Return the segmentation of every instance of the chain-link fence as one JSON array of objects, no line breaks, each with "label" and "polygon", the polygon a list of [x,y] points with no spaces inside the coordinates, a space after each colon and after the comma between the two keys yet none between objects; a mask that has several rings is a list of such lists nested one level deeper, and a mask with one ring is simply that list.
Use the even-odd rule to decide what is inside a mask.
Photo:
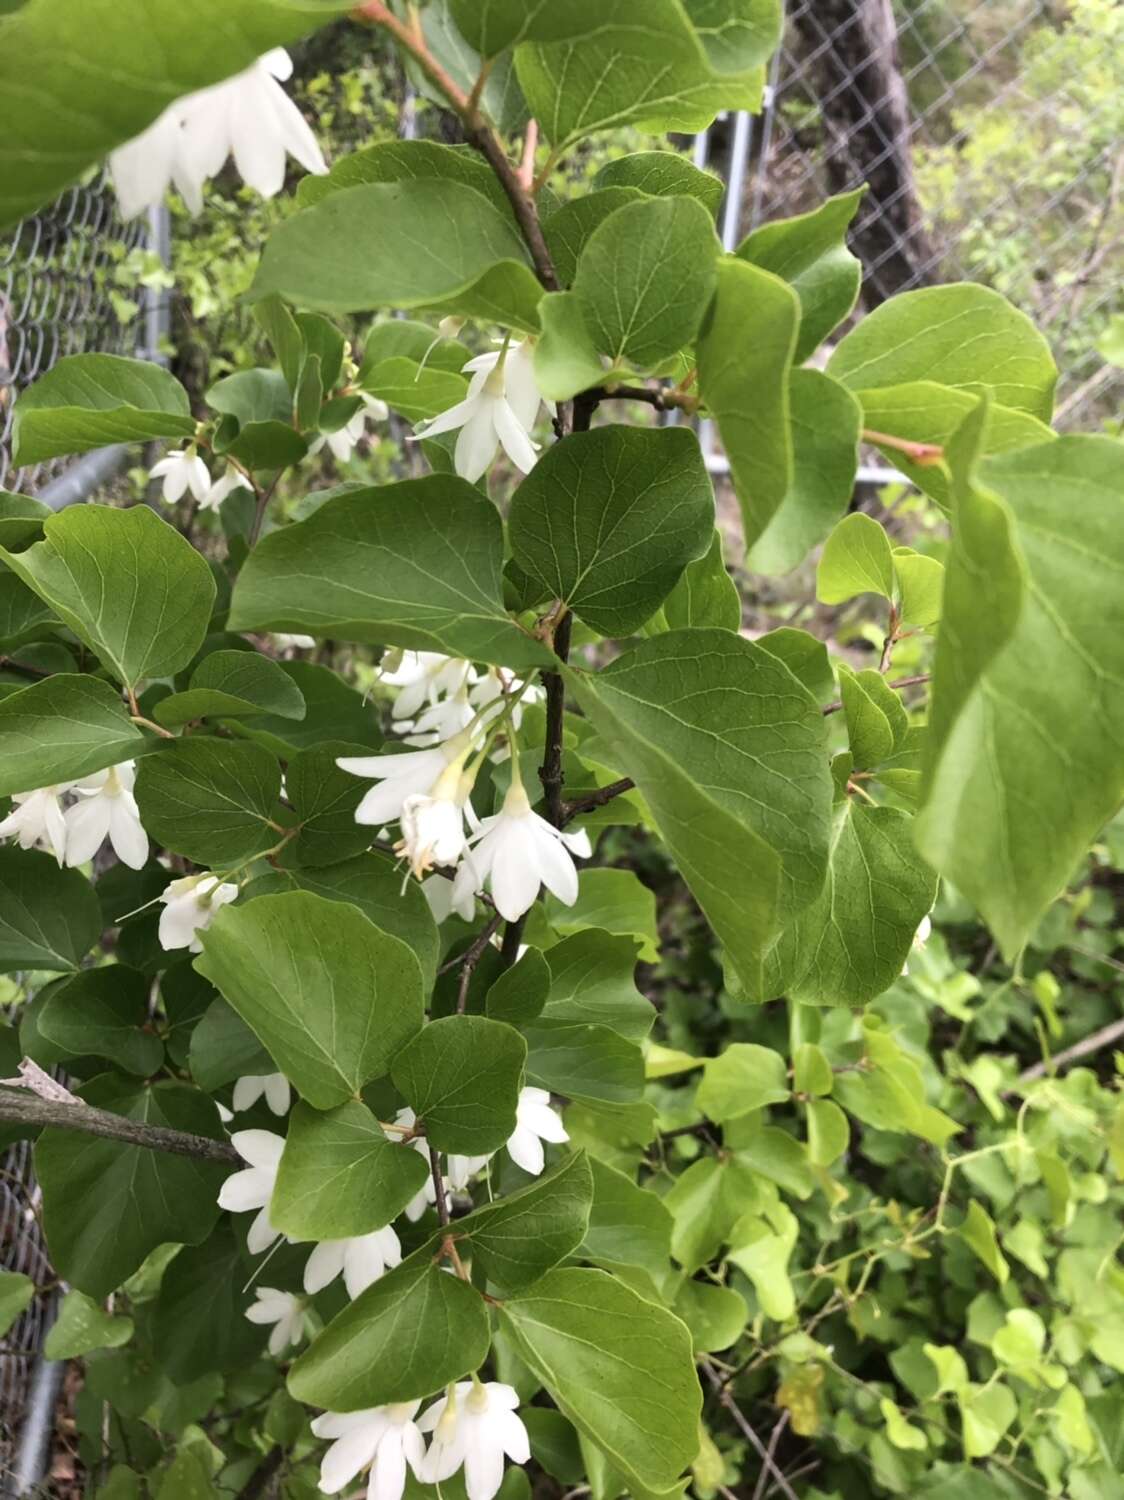
[{"label": "chain-link fence", "polygon": [[768,104],[760,118],[738,117],[711,135],[699,154],[726,165],[740,235],[771,219],[811,209],[826,195],[869,184],[850,239],[864,266],[863,304],[869,309],[896,292],[938,282],[969,279],[992,285],[1025,311],[1050,339],[1063,374],[1058,393],[1059,426],[1092,429],[1120,413],[1121,375],[1095,349],[1113,314],[1124,308],[1124,7],[1117,0],[788,0],[785,45],[774,60]]}]

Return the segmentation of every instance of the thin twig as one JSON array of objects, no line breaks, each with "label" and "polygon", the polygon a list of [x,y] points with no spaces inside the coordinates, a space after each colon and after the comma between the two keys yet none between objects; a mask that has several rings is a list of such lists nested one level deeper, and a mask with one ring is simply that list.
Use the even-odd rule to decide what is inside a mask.
[{"label": "thin twig", "polygon": [[[565,810],[562,798],[563,772],[562,764],[565,702],[564,680],[558,671],[545,671],[542,676],[546,693],[546,727],[544,759],[539,773],[545,795],[547,819],[557,828],[563,827]],[[567,611],[559,620],[554,632],[554,649],[560,663],[568,661],[573,617]]]},{"label": "thin twig", "polygon": [[1052,1057],[1035,1064],[1025,1070],[1018,1076],[1017,1085],[1022,1086],[1032,1082],[1048,1073],[1052,1073],[1082,1058],[1109,1046],[1124,1036],[1124,1019],[1120,1019],[1103,1027]]},{"label": "thin twig", "polygon": [[500,925],[502,918],[496,911],[459,960],[461,968],[456,1007],[456,1014],[460,1015],[465,1013],[472,979],[474,971]]},{"label": "thin twig", "polygon": [[605,805],[613,799],[634,789],[635,783],[631,778],[625,777],[582,797],[563,803],[561,822],[559,826],[565,826],[574,818]]},{"label": "thin twig", "polygon": [[363,0],[356,13],[387,30],[412,57],[433,84],[437,87],[460,118],[468,140],[489,162],[507,196],[541,282],[548,290],[557,291],[560,285],[541,227],[534,199],[522,181],[520,173],[508,159],[501,141],[481,114],[475,101],[460,88],[419,37],[393,14],[382,0]]},{"label": "thin twig", "polygon": [[275,1445],[264,1457],[251,1474],[246,1484],[238,1493],[238,1500],[262,1500],[274,1476],[280,1468],[285,1458],[285,1450],[279,1445]]},{"label": "thin twig", "polygon": [[135,1146],[203,1160],[228,1164],[239,1164],[241,1159],[232,1145],[225,1141],[140,1122],[81,1103],[71,1104],[44,1099],[34,1095],[3,1088],[0,1092],[0,1121],[22,1125],[69,1129]]},{"label": "thin twig", "polygon": [[626,385],[610,385],[598,390],[599,399],[638,401],[650,405],[661,412],[676,408],[691,412],[697,411],[700,403],[698,397],[673,387],[658,388]]},{"label": "thin twig", "polygon": [[435,1192],[435,1204],[441,1226],[446,1228],[450,1222],[450,1214],[444,1182],[440,1167],[439,1153],[432,1144],[428,1142],[428,1153],[430,1161],[431,1174]]},{"label": "thin twig", "polygon": [[788,1422],[790,1414],[786,1407],[772,1429],[767,1449],[767,1461],[762,1467],[754,1490],[752,1500],[763,1500],[768,1475],[773,1463],[779,1440]]},{"label": "thin twig", "polygon": [[0,656],[0,668],[16,675],[24,677],[32,681],[38,681],[54,674],[51,670],[39,668],[15,661],[10,656]]},{"label": "thin twig", "polygon": [[915,441],[863,427],[861,435],[864,442],[868,442],[898,452],[920,467],[935,467],[944,461],[944,449],[940,445]]},{"label": "thin twig", "polygon": [[719,1377],[709,1362],[702,1361],[701,1366],[722,1405],[727,1409],[739,1429],[754,1447],[766,1469],[772,1473],[778,1487],[788,1500],[798,1500],[785,1476],[768,1451],[765,1445],[739,1408],[730,1391],[724,1387]]}]

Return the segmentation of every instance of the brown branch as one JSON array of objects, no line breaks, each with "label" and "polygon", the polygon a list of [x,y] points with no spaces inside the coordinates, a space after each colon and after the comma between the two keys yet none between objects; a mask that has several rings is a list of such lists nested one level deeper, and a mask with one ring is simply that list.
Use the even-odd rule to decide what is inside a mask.
[{"label": "brown branch", "polygon": [[761,1459],[765,1470],[771,1472],[776,1486],[788,1500],[798,1500],[782,1471],[758,1435],[739,1408],[730,1391],[726,1388],[710,1364],[704,1360],[701,1366],[720,1402],[730,1414],[738,1428],[750,1442]]},{"label": "brown branch", "polygon": [[752,1500],[763,1500],[770,1468],[775,1467],[774,1460],[777,1447],[781,1436],[789,1420],[789,1410],[785,1407],[774,1426],[769,1439],[766,1456],[766,1462],[762,1466],[753,1495]]},{"label": "brown branch", "polygon": [[461,120],[467,139],[488,161],[507,196],[540,280],[547,290],[558,291],[560,284],[542,230],[534,200],[524,183],[520,172],[511,163],[498,136],[479,110],[477,99],[465,93],[431,53],[422,38],[396,17],[382,0],[363,0],[355,14],[383,27],[415,61],[427,77],[444,96]]},{"label": "brown branch", "polygon": [[677,388],[658,388],[623,385],[611,385],[597,390],[599,399],[630,400],[649,404],[661,412],[677,408],[693,413],[699,408],[699,398]]},{"label": "brown branch", "polygon": [[238,1165],[242,1160],[232,1145],[225,1141],[140,1122],[92,1106],[45,1099],[34,1094],[10,1089],[0,1089],[0,1121],[19,1125],[44,1126],[74,1130],[127,1144],[207,1161]]},{"label": "brown branch", "polygon": [[[931,680],[931,674],[924,673],[898,679],[888,685],[893,689],[898,690],[927,683]],[[823,707],[821,713],[826,716],[842,711],[843,705],[842,700],[836,700]]]},{"label": "brown branch", "polygon": [[261,1500],[265,1496],[274,1476],[281,1467],[285,1458],[285,1451],[280,1445],[276,1445],[265,1455],[251,1474],[246,1484],[238,1493],[238,1500]]},{"label": "brown branch", "polygon": [[439,1152],[429,1142],[428,1150],[432,1180],[434,1185],[435,1193],[435,1204],[439,1220],[442,1227],[448,1227],[450,1220],[450,1215],[443,1177],[440,1169]]},{"label": "brown branch", "polygon": [[456,1014],[460,1015],[465,1013],[473,973],[484,953],[487,949],[502,920],[500,914],[496,912],[459,960],[461,968],[456,1007]]},{"label": "brown branch", "polygon": [[[545,671],[542,676],[546,693],[546,727],[544,757],[539,773],[546,801],[546,818],[558,829],[564,824],[564,804],[562,798],[563,776],[563,748],[565,693],[563,678],[558,671]],[[572,616],[568,611],[558,622],[554,634],[554,650],[561,663],[565,663],[568,659],[572,629]]]},{"label": "brown branch", "polygon": [[1018,1076],[1017,1085],[1023,1086],[1112,1044],[1124,1036],[1124,1019],[1120,1019],[1103,1027],[1052,1057],[1031,1066]]},{"label": "brown branch", "polygon": [[32,681],[38,681],[53,674],[50,670],[38,668],[18,662],[7,656],[0,656],[0,668],[16,675],[24,677]]},{"label": "brown branch", "polygon": [[631,778],[625,777],[584,796],[562,804],[562,816],[559,826],[564,827],[574,818],[603,806],[617,797],[634,789],[635,783]]}]

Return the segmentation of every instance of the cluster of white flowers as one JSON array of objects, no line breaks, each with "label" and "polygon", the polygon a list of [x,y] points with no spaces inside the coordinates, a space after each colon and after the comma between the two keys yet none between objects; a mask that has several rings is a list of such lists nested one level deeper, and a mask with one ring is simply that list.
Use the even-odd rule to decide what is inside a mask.
[{"label": "cluster of white flowers", "polygon": [[[369,1467],[367,1500],[400,1500],[406,1485],[407,1463],[422,1484],[440,1484],[463,1467],[467,1500],[493,1500],[502,1483],[505,1456],[522,1465],[530,1458],[529,1434],[517,1412],[519,1397],[511,1386],[496,1382],[483,1383],[476,1379],[455,1383],[415,1421],[420,1401],[405,1402],[347,1414],[326,1413],[312,1421],[314,1435],[333,1440],[322,1462],[319,1485],[323,1494],[336,1494]],[[429,1449],[424,1448],[424,1433],[432,1433]]]},{"label": "cluster of white flowers", "polygon": [[199,455],[194,444],[189,444],[186,448],[169,452],[150,469],[150,479],[162,479],[162,496],[167,503],[175,504],[189,492],[196,501],[200,509],[218,511],[225,499],[238,488],[252,490],[250,482],[240,470],[228,462],[221,477],[217,481],[213,480],[205,462]]},{"label": "cluster of white flowers", "polygon": [[402,835],[395,847],[418,879],[439,866],[453,879],[426,880],[424,888],[438,921],[455,911],[467,920],[472,916],[476,896],[488,885],[497,910],[506,920],[516,920],[529,909],[543,885],[569,906],[578,895],[578,874],[572,856],[589,857],[592,848],[584,830],[570,835],[555,828],[533,811],[519,775],[518,757],[511,756],[511,782],[500,812],[480,821],[473,810],[470,796],[491,731],[506,714],[512,731],[519,727],[523,707],[541,691],[496,668],[479,677],[470,662],[431,653],[395,652],[382,674],[382,682],[399,690],[391,713],[408,743],[423,746],[413,751],[337,759],[341,769],[378,782],[362,799],[355,814],[358,823],[380,827],[397,820]]},{"label": "cluster of white flowers", "polygon": [[364,436],[367,422],[385,422],[389,417],[389,409],[383,400],[359,392],[362,404],[346,424],[332,433],[322,434],[313,442],[309,449],[310,455],[318,454],[326,445],[339,464],[347,462]]},{"label": "cluster of white flowers", "polygon": [[[42,848],[53,853],[59,865],[78,866],[91,860],[107,839],[119,859],[133,869],[140,869],[147,861],[149,846],[133,794],[135,763],[130,760],[78,780],[51,785],[13,795],[11,812],[0,823],[0,837],[14,837],[23,849]],[[67,797],[74,799],[64,808],[63,802]]]},{"label": "cluster of white flowers", "polygon": [[204,183],[218,173],[231,155],[245,183],[267,198],[276,195],[284,185],[287,154],[292,156],[311,173],[322,174],[328,170],[314,135],[296,105],[288,98],[280,84],[292,75],[292,60],[282,47],[265,53],[244,71],[217,84],[178,99],[139,136],[111,154],[108,163],[123,215],[129,219],[160,203],[171,184],[177,188],[193,214],[202,211]]},{"label": "cluster of white flowers", "polygon": [[532,340],[513,343],[505,342],[501,348],[472,358],[463,367],[472,374],[465,399],[434,418],[415,425],[416,438],[433,437],[446,432],[459,431],[453,460],[457,474],[475,484],[492,464],[501,445],[512,463],[523,473],[529,473],[537,461],[538,447],[531,436],[542,403],[554,416],[555,406],[541,395],[534,374],[534,344]]}]

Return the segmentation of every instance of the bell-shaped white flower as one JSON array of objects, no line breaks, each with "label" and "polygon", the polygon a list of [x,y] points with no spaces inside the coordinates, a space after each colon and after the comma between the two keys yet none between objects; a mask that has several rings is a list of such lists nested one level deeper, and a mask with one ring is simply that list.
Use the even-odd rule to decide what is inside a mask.
[{"label": "bell-shaped white flower", "polygon": [[462,687],[454,694],[428,706],[412,721],[401,721],[395,726],[404,731],[403,738],[406,744],[427,747],[439,743],[468,728],[478,718],[478,713],[469,700],[467,688]]},{"label": "bell-shaped white flower", "polygon": [[429,652],[399,651],[384,659],[379,675],[382,684],[399,689],[392,708],[392,716],[395,720],[413,719],[426,704],[435,705],[443,695],[455,695],[468,684],[476,682],[476,676],[470,661]]},{"label": "bell-shaped white flower", "polygon": [[436,865],[454,866],[466,847],[465,820],[466,814],[474,820],[469,799],[473,777],[465,774],[459,759],[447,766],[428,794],[411,794],[405,798],[400,814],[402,837],[395,846],[396,854],[407,857],[413,875],[419,879]]},{"label": "bell-shaped white flower", "polygon": [[207,492],[199,501],[199,509],[218,512],[226,498],[237,489],[252,491],[252,486],[245,474],[228,462],[222,475],[217,481],[212,482]]},{"label": "bell-shaped white flower", "polygon": [[334,1440],[322,1459],[319,1481],[320,1492],[331,1495],[341,1491],[369,1466],[371,1471],[366,1492],[367,1500],[401,1500],[407,1477],[407,1463],[419,1479],[424,1456],[424,1440],[414,1420],[420,1400],[342,1414],[328,1412],[312,1419],[311,1428],[315,1436]]},{"label": "bell-shaped white flower", "polygon": [[162,947],[168,951],[185,947],[194,953],[202,952],[202,944],[197,934],[209,926],[220,907],[237,899],[239,887],[232,883],[220,883],[218,877],[207,872],[172,880],[159,897],[165,908],[160,917],[158,928],[158,937]]},{"label": "bell-shaped white flower", "polygon": [[415,437],[430,437],[460,429],[454,456],[455,473],[474,483],[488,470],[501,445],[516,468],[528,474],[537,461],[537,446],[530,436],[541,398],[533,377],[533,364],[526,352],[528,344],[519,344],[471,359],[464,367],[473,372],[466,398],[440,415],[415,426]]},{"label": "bell-shaped white flower", "polygon": [[545,700],[545,689],[538,683],[525,683],[504,668],[491,667],[471,688],[468,693],[469,702],[478,710],[487,708],[493,704],[499,704],[509,698],[514,700],[510,710],[514,729],[519,730],[525,708]]},{"label": "bell-shaped white flower", "polygon": [[463,883],[460,891],[456,894],[454,881],[441,874],[433,874],[422,881],[421,888],[434,919],[439,925],[450,918],[454,913],[466,922],[471,921],[475,913],[475,895],[470,883]]},{"label": "bell-shaped white flower", "polygon": [[376,1281],[388,1270],[400,1264],[402,1257],[401,1243],[393,1227],[389,1225],[367,1234],[343,1239],[322,1241],[315,1246],[305,1266],[303,1282],[306,1293],[315,1294],[328,1285],[342,1273],[348,1296],[353,1299]]},{"label": "bell-shaped white flower", "polygon": [[159,203],[170,184],[178,188],[193,214],[202,211],[202,184],[217,173],[231,154],[245,183],[266,197],[277,195],[284,183],[287,154],[291,155],[312,174],[328,170],[315,138],[300,111],[279,85],[292,75],[292,62],[284,48],[276,48],[260,57],[243,72],[176,101],[142,135],[110,154],[110,171],[124,216],[130,218]]},{"label": "bell-shaped white flower", "polygon": [[456,1384],[424,1413],[417,1423],[421,1431],[433,1434],[423,1465],[422,1482],[433,1484],[449,1479],[463,1465],[467,1500],[493,1500],[502,1483],[505,1456],[522,1465],[531,1458],[527,1430],[517,1414],[519,1398],[512,1386],[495,1382],[463,1381]]},{"label": "bell-shaped white flower", "polygon": [[164,500],[169,503],[176,503],[189,491],[197,502],[202,503],[209,497],[212,487],[211,476],[203,459],[198,454],[193,443],[186,447],[169,453],[150,469],[150,479],[163,479],[162,492]]},{"label": "bell-shaped white flower", "polygon": [[542,1173],[545,1163],[543,1141],[560,1144],[570,1139],[561,1119],[551,1106],[549,1090],[526,1085],[520,1092],[517,1104],[517,1125],[505,1148],[514,1162],[530,1175],[537,1176]]},{"label": "bell-shaped white flower", "polygon": [[330,433],[323,433],[315,439],[309,449],[309,454],[314,455],[327,446],[337,461],[343,463],[348,462],[365,434],[367,421],[386,421],[390,414],[385,402],[360,392],[362,404],[346,424]]},{"label": "bell-shaped white flower", "polygon": [[578,896],[578,875],[572,856],[589,857],[592,848],[585,830],[570,835],[557,829],[533,811],[521,782],[513,779],[499,814],[482,820],[480,830],[470,838],[471,850],[456,873],[461,886],[453,895],[458,900],[466,888],[482,889],[488,881],[496,908],[505,919],[513,922],[529,910],[543,885],[566,905],[572,905]]},{"label": "bell-shaped white flower", "polygon": [[445,771],[455,763],[463,762],[471,748],[472,740],[468,732],[461,732],[442,744],[431,748],[397,754],[336,758],[337,767],[355,775],[375,778],[381,783],[366,793],[355,812],[355,821],[363,825],[381,826],[399,817],[406,799],[415,795],[430,795]]},{"label": "bell-shaped white flower", "polygon": [[71,866],[81,865],[92,859],[107,837],[118,859],[133,869],[141,869],[148,859],[149,842],[141,821],[133,790],[136,774],[134,761],[128,761],[75,782],[73,789],[81,799],[66,811],[66,863]]},{"label": "bell-shaped white flower", "polygon": [[235,1113],[243,1112],[249,1109],[262,1097],[273,1114],[280,1117],[288,1112],[291,1100],[290,1082],[284,1074],[277,1072],[269,1075],[246,1075],[237,1079],[233,1091],[232,1105]]},{"label": "bell-shaped white flower", "polygon": [[256,1300],[245,1312],[246,1318],[255,1324],[275,1324],[269,1338],[268,1347],[271,1354],[278,1358],[289,1347],[300,1342],[304,1329],[304,1301],[294,1294],[263,1286],[256,1289]]},{"label": "bell-shaped white flower", "polygon": [[70,789],[72,783],[60,783],[13,795],[11,812],[0,823],[0,837],[14,837],[21,848],[28,850],[39,847],[51,850],[60,866],[64,863],[67,841],[67,825],[59,798]]},{"label": "bell-shaped white flower", "polygon": [[268,1210],[285,1144],[284,1138],[269,1131],[255,1129],[232,1133],[231,1143],[248,1166],[228,1176],[222,1184],[217,1201],[221,1208],[237,1213],[259,1210],[248,1234],[247,1246],[251,1254],[258,1254],[270,1248],[282,1234],[270,1222]]}]

